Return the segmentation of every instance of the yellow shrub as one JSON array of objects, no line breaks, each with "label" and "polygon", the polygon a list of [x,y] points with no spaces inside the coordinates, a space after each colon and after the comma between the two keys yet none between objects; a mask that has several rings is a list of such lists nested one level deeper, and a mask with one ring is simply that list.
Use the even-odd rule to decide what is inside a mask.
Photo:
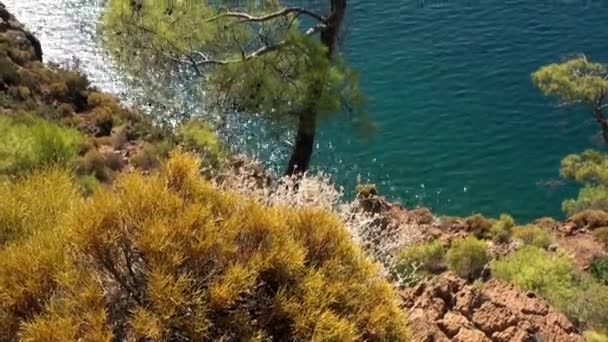
[{"label": "yellow shrub", "polygon": [[147,176],[135,173],[118,175],[113,188],[101,188],[74,208],[68,218],[56,228],[0,250],[0,341],[25,340],[95,341],[152,339],[157,341],[190,340],[204,341],[235,340],[402,341],[407,339],[403,316],[397,305],[392,288],[352,242],[350,235],[336,217],[322,210],[301,210],[279,207],[266,207],[236,195],[218,190],[198,176],[199,162],[188,154],[174,153],[162,169]]},{"label": "yellow shrub", "polygon": [[6,182],[0,184],[0,247],[15,240],[25,238],[37,231],[47,230],[55,226],[62,215],[68,212],[78,199],[78,195],[72,180],[65,171],[58,170],[51,170],[42,172],[36,172],[14,183]]}]

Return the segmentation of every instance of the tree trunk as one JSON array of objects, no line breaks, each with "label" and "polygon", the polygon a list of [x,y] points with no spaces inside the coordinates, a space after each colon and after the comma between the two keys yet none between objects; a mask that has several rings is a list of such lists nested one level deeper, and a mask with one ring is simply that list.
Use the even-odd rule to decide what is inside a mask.
[{"label": "tree trunk", "polygon": [[608,123],[604,120],[605,121],[601,122],[602,131],[602,135],[605,142],[606,143],[608,143]]},{"label": "tree trunk", "polygon": [[602,130],[602,135],[605,142],[606,143],[608,143],[608,120],[604,117],[603,112],[601,108],[594,108],[594,115],[597,122],[600,123]]},{"label": "tree trunk", "polygon": [[292,154],[286,171],[286,175],[291,176],[297,174],[306,172],[308,170],[314,147],[314,143],[316,130],[316,110],[301,112],[298,121],[298,129]]},{"label": "tree trunk", "polygon": [[[290,176],[297,174],[302,174],[308,170],[314,147],[314,142],[316,134],[317,102],[316,102],[321,96],[323,89],[320,81],[319,88],[312,92],[315,96],[311,99],[312,103],[310,107],[299,114],[298,121],[298,129],[291,157],[285,175]],[[321,33],[320,41],[326,47],[328,60],[332,58],[340,29],[345,13],[347,0],[329,0],[331,4],[331,11],[325,22],[326,28]]]}]

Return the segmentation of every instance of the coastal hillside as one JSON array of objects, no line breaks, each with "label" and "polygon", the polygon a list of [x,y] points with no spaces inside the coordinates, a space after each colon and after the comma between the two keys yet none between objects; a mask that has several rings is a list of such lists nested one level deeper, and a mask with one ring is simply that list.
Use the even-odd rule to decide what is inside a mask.
[{"label": "coastal hillside", "polygon": [[[278,176],[270,174],[252,158],[225,147],[206,122],[193,118],[172,126],[161,125],[138,108],[127,108],[112,96],[94,87],[78,69],[45,63],[40,43],[0,2],[0,268],[0,341],[475,341],[608,341],[608,215],[599,196],[582,196],[564,222],[548,217],[519,223],[506,213],[494,219],[478,215],[466,217],[441,217],[424,208],[408,208],[386,199],[373,184],[359,184],[355,200],[348,200],[328,177],[310,172]],[[326,50],[307,40],[296,42],[299,48],[313,49],[316,62],[322,65]],[[571,174],[589,170],[588,160],[572,157]]]}]

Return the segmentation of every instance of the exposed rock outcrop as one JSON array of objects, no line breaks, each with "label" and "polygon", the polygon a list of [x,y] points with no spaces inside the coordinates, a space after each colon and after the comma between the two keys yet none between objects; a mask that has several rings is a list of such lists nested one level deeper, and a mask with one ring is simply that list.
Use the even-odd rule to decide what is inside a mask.
[{"label": "exposed rock outcrop", "polygon": [[408,324],[416,339],[420,341],[489,341],[498,342],[517,341],[521,342],[548,341],[559,342],[584,341],[584,339],[564,315],[552,308],[544,301],[531,294],[525,294],[510,285],[494,279],[479,286],[470,285],[452,273],[444,273],[413,288],[403,290],[401,294],[406,308],[409,313]]}]

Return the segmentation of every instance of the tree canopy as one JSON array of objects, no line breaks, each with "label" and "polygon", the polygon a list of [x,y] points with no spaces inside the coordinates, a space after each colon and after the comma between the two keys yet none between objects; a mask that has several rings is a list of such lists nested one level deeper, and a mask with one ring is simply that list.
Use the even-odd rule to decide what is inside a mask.
[{"label": "tree canopy", "polygon": [[569,215],[587,209],[599,209],[608,210],[608,154],[602,152],[591,150],[587,150],[582,153],[569,155],[562,160],[561,165],[561,175],[566,178],[574,180],[584,185],[579,194],[577,199],[570,199],[563,202],[563,210]]},{"label": "tree canopy", "polygon": [[[366,100],[359,88],[357,73],[347,66],[337,49],[338,37],[346,5],[346,0],[330,0],[328,13],[320,14],[309,8],[283,6],[282,1],[246,1],[244,6],[231,5],[233,2],[223,2],[219,5],[208,1],[194,3],[186,1],[134,1],[110,0],[103,16],[102,25],[108,48],[119,63],[127,66],[133,72],[145,72],[150,65],[167,65],[177,68],[187,67],[201,79],[206,96],[205,104],[209,110],[219,112],[243,112],[263,115],[272,120],[298,120],[298,136],[295,141],[294,154],[301,145],[306,144],[305,154],[311,153],[317,119],[327,118],[344,110],[361,113]],[[299,161],[305,170],[308,165],[309,156]]]},{"label": "tree canopy", "polygon": [[608,122],[604,114],[604,110],[608,108],[608,103],[606,103],[606,96],[608,93],[608,66],[604,64],[589,61],[586,56],[582,55],[577,57],[569,59],[559,63],[554,63],[540,68],[532,74],[532,81],[545,95],[556,97],[562,105],[570,105],[578,103],[582,103],[590,108],[595,119],[601,126],[604,139],[608,144]]},{"label": "tree canopy", "polygon": [[603,97],[608,90],[608,69],[606,65],[589,61],[584,55],[561,62],[548,65],[542,67],[532,74],[532,80],[540,89],[545,95],[557,97],[561,103],[566,104],[580,103],[581,102],[595,105],[599,99]]}]

